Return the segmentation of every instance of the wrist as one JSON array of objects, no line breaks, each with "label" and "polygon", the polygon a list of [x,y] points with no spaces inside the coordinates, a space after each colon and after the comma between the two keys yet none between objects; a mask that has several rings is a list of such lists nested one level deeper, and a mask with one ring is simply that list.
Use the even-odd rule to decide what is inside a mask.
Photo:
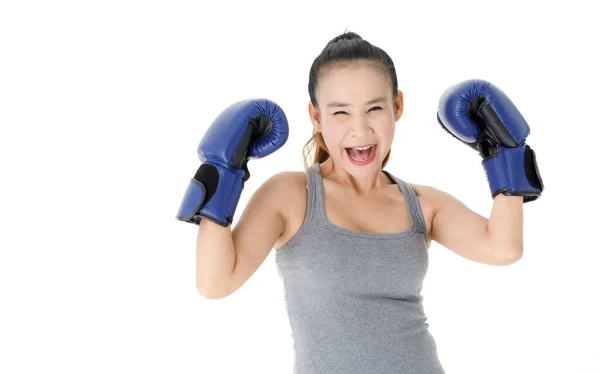
[{"label": "wrist", "polygon": [[218,174],[218,178],[214,177],[204,183],[206,188],[206,198],[198,213],[199,216],[206,218],[225,227],[231,224],[236,209],[244,186],[243,175],[244,177],[244,171],[240,169],[234,169],[216,164],[212,164],[213,168]]},{"label": "wrist", "polygon": [[485,158],[482,162],[490,188],[490,192],[493,198],[499,194],[503,194],[509,196],[522,196],[524,202],[535,200],[539,197],[543,189],[543,184],[539,172],[535,158],[535,153],[528,145],[524,144],[518,147],[510,148],[499,145],[495,154]]}]

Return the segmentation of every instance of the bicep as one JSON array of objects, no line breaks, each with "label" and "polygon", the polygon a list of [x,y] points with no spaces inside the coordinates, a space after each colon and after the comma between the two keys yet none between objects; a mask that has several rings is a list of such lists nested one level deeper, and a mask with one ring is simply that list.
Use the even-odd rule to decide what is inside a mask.
[{"label": "bicep", "polygon": [[436,208],[432,223],[432,239],[448,249],[465,258],[477,262],[492,265],[503,265],[504,261],[496,256],[492,249],[487,231],[488,229],[488,219],[472,210],[455,197],[448,193],[437,189],[433,189],[436,199]]},{"label": "bicep", "polygon": [[228,293],[233,293],[243,285],[256,271],[264,261],[285,229],[285,221],[280,208],[281,189],[279,185],[285,173],[280,173],[271,177],[260,186],[249,199],[237,223],[232,230],[232,238],[234,245],[236,257]]}]

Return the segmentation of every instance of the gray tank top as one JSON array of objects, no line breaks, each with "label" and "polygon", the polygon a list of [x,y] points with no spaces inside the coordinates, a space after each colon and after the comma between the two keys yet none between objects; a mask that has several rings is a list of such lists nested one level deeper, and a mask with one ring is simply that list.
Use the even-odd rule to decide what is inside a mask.
[{"label": "gray tank top", "polygon": [[410,218],[410,229],[400,233],[382,234],[354,231],[335,226],[326,219],[324,208],[322,177],[308,169],[320,170],[320,165],[316,163],[306,169],[308,196],[305,220],[297,233],[275,253],[277,271],[283,282],[286,304],[293,341],[295,374],[334,374],[338,373],[401,374],[444,374],[437,352],[437,346],[428,328],[422,302],[421,290],[428,267],[428,252],[425,236],[425,221],[416,195],[407,183],[384,171],[398,186],[407,204]]}]

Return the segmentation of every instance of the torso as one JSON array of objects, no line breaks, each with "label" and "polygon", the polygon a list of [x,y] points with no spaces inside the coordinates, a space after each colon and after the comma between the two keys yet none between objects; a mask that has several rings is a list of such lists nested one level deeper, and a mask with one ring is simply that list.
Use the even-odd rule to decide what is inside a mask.
[{"label": "torso", "polygon": [[[386,177],[389,182],[377,192],[367,197],[359,196],[342,187],[338,183],[323,177],[323,187],[325,214],[329,222],[334,225],[345,229],[382,234],[403,232],[410,228],[410,221],[407,207],[399,186]],[[277,250],[282,247],[300,230],[305,218],[308,194],[306,176],[304,172],[292,172],[290,176],[293,186],[286,195],[286,204],[282,204],[282,213],[286,223],[284,231],[275,244],[274,249]],[[418,197],[423,213],[426,225],[427,233],[430,233],[435,208],[431,198],[427,195],[425,186],[410,184]]]}]

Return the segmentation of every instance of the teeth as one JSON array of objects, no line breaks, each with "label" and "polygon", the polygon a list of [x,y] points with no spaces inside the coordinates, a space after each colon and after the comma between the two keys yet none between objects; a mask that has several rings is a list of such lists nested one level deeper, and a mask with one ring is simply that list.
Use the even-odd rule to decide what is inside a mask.
[{"label": "teeth", "polygon": [[371,148],[371,146],[367,146],[367,147],[358,148],[354,148],[354,149],[359,150],[365,150]]},{"label": "teeth", "polygon": [[[367,157],[364,159],[359,160],[359,159],[354,158],[350,152],[349,150],[348,152],[349,156],[354,160],[359,162],[364,161],[371,158],[373,155],[374,151],[372,146],[368,146],[370,147],[360,148],[353,148],[356,149],[369,149],[369,153]],[[349,147],[348,149],[350,149]]]}]

